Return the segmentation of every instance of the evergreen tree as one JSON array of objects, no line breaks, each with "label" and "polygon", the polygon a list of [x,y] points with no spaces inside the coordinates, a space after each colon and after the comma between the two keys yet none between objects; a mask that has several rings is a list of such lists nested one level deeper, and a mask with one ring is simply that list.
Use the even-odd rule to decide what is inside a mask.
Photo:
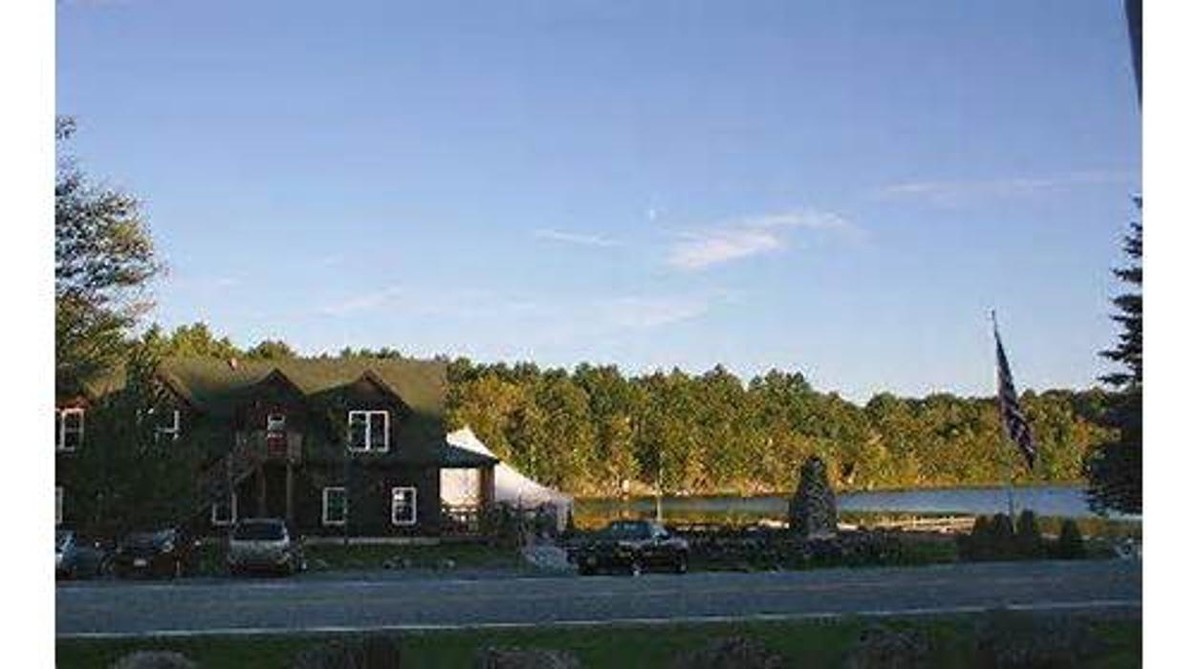
[{"label": "evergreen tree", "polygon": [[[1106,375],[1100,379],[1118,391],[1105,421],[1118,432],[1117,438],[1103,444],[1092,452],[1085,463],[1085,470],[1088,480],[1088,499],[1090,508],[1102,514],[1111,511],[1140,515],[1142,508],[1142,341],[1143,337],[1142,294],[1142,222],[1136,220],[1131,223],[1131,232],[1124,238],[1124,250],[1130,261],[1128,266],[1114,270],[1116,276],[1132,288],[1112,300],[1118,311],[1112,318],[1120,327],[1117,346],[1102,352],[1102,356],[1120,364],[1124,369]],[[1141,199],[1136,197],[1135,201],[1140,215]]]}]

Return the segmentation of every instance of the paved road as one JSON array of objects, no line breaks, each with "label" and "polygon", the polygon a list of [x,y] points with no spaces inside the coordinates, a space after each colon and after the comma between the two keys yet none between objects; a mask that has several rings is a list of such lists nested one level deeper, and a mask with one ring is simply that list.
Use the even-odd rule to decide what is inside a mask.
[{"label": "paved road", "polygon": [[426,629],[462,626],[510,626],[551,623],[585,625],[632,621],[804,618],[856,613],[866,615],[968,611],[1005,606],[1030,609],[1141,608],[1141,563],[1136,561],[1089,561],[945,565],[928,567],[765,573],[650,574],[637,578],[622,576],[485,577],[471,578],[380,574],[335,578],[307,575],[291,579],[197,580],[172,583],[83,582],[59,585],[56,594],[57,633],[60,637],[177,634],[313,632],[364,629]]}]

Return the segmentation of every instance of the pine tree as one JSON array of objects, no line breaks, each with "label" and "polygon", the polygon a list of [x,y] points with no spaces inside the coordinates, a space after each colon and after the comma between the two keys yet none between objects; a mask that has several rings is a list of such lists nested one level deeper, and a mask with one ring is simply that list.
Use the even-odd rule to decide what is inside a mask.
[{"label": "pine tree", "polygon": [[[1087,496],[1090,507],[1101,514],[1114,511],[1140,515],[1142,508],[1142,354],[1143,328],[1142,305],[1142,224],[1140,220],[1131,222],[1131,232],[1124,239],[1124,249],[1131,262],[1128,266],[1113,270],[1118,278],[1131,286],[1131,291],[1112,299],[1119,312],[1111,317],[1120,327],[1117,346],[1101,352],[1102,356],[1120,364],[1124,369],[1103,376],[1100,380],[1116,389],[1117,393],[1105,421],[1119,433],[1116,439],[1101,445],[1092,452],[1084,464],[1088,482]],[[1134,199],[1140,215],[1142,203],[1140,197]]]}]

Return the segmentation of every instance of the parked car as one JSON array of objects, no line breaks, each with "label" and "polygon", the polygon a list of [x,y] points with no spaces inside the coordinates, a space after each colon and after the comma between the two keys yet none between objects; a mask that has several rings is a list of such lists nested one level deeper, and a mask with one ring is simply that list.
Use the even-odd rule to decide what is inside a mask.
[{"label": "parked car", "polygon": [[252,571],[270,571],[278,573],[292,574],[307,569],[301,539],[291,531],[284,520],[275,518],[242,519],[235,526],[230,536],[227,554],[227,565],[230,573],[237,574]]},{"label": "parked car", "polygon": [[107,574],[111,568],[110,553],[103,541],[82,537],[73,530],[67,529],[56,530],[55,551],[56,578],[71,579],[80,578],[99,577]]},{"label": "parked car", "polygon": [[143,576],[164,576],[174,578],[196,573],[198,563],[200,542],[178,526],[171,528],[134,532],[125,536],[118,544],[113,563],[115,573],[120,577]]},{"label": "parked car", "polygon": [[582,542],[569,553],[576,563],[580,574],[587,575],[606,569],[621,569],[635,576],[650,568],[668,568],[678,573],[687,572],[689,546],[685,539],[672,535],[659,523],[642,520],[622,520],[613,522],[593,538]]}]

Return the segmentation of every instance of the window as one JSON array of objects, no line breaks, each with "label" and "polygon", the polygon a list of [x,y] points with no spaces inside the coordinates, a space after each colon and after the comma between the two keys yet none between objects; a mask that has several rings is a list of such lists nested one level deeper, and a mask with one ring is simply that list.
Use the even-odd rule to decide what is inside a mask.
[{"label": "window", "polygon": [[82,444],[84,431],[84,410],[80,408],[66,408],[64,409],[56,409],[56,450],[61,451],[74,451]]},{"label": "window", "polygon": [[281,413],[272,413],[267,415],[266,422],[266,429],[269,431],[277,431],[284,430],[286,425],[286,416]]},{"label": "window", "polygon": [[392,489],[392,525],[403,526],[416,524],[416,487],[397,487]]},{"label": "window", "polygon": [[359,410],[349,412],[348,418],[349,432],[349,438],[348,449],[355,451],[379,451],[384,452],[388,451],[389,435],[389,415],[387,411],[373,411]]},{"label": "window", "polygon": [[55,520],[56,526],[62,524],[63,520],[63,498],[64,492],[62,486],[55,486]]},{"label": "window", "polygon": [[346,492],[345,487],[327,487],[323,489],[322,514],[322,524],[328,526],[342,526],[346,524],[347,507]]},{"label": "window", "polygon": [[[178,440],[180,433],[180,414],[179,410],[173,410],[168,415],[170,419],[155,425],[155,440],[157,441],[161,438],[168,438],[173,441]],[[150,414],[154,414],[153,410],[151,410]]]},{"label": "window", "polygon": [[211,521],[212,525],[220,527],[229,526],[236,522],[237,518],[237,496],[234,492],[227,501],[213,503],[211,507]]}]

